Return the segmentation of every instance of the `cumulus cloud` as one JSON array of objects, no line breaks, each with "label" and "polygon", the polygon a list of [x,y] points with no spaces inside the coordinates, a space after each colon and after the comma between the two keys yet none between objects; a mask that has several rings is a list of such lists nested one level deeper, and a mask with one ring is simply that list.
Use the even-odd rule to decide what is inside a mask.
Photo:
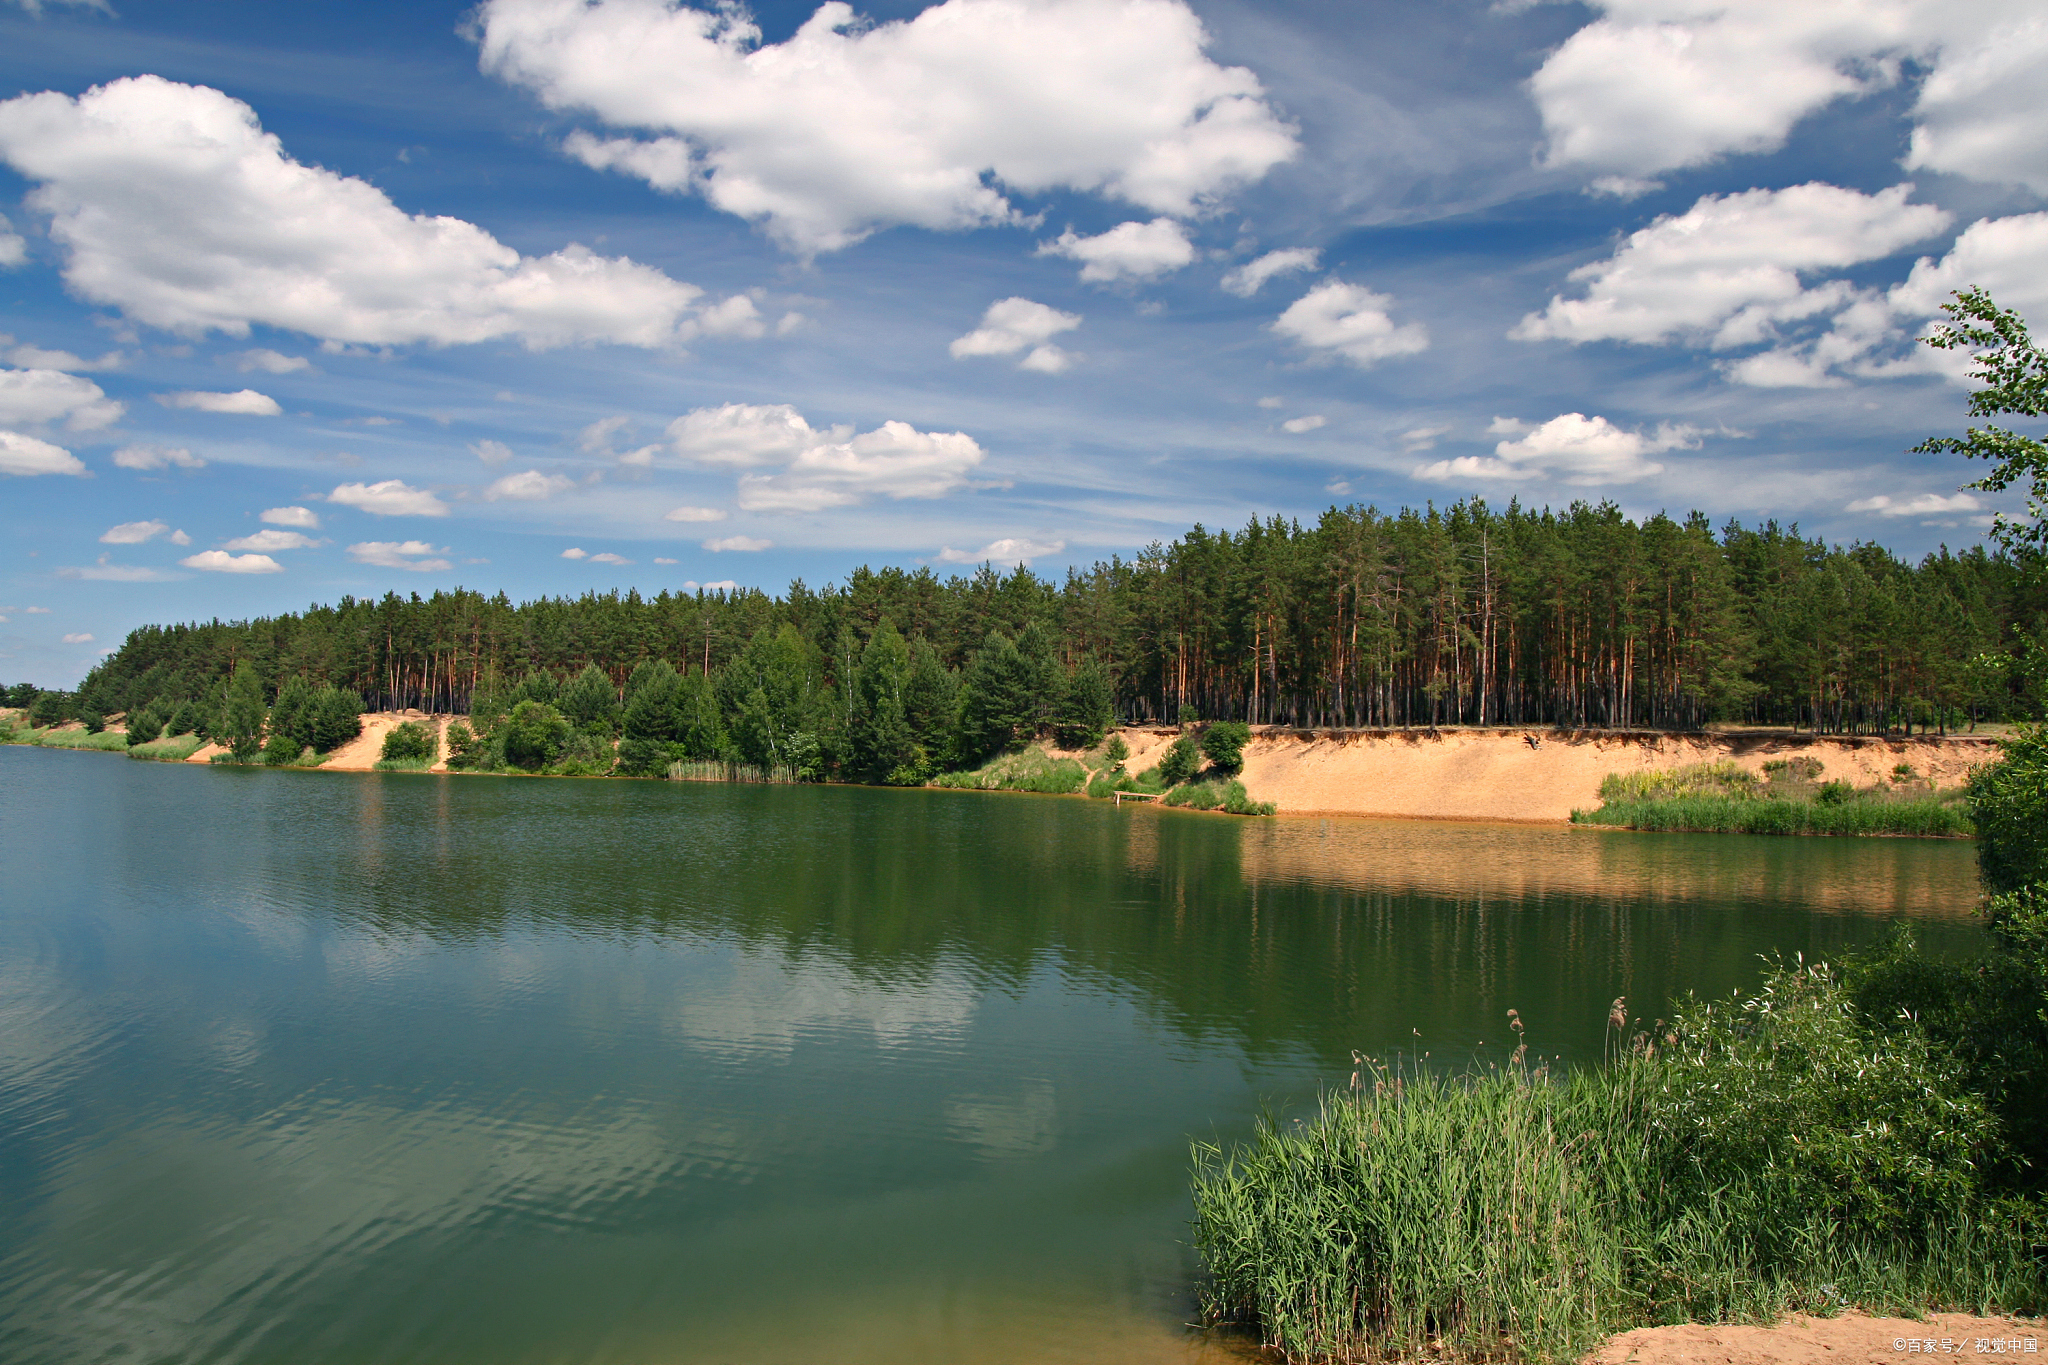
[{"label": "cumulus cloud", "polygon": [[310,369],[311,362],[303,357],[289,356],[268,348],[257,348],[239,353],[231,357],[237,369],[245,373],[259,371],[275,375],[282,375]]},{"label": "cumulus cloud", "polygon": [[[8,354],[9,361],[18,367],[49,369],[71,372],[119,369],[125,362],[126,357],[119,351],[110,351],[93,360],[87,360],[69,351],[47,349],[25,344],[13,348]],[[0,343],[12,339],[0,335]]]},{"label": "cumulus cloud", "polygon": [[601,552],[590,557],[590,562],[618,566],[628,565],[634,562],[612,552]]},{"label": "cumulus cloud", "polygon": [[785,462],[823,439],[844,439],[852,430],[828,434],[815,431],[795,408],[787,404],[757,405],[731,403],[715,408],[698,408],[670,423],[665,433],[679,456],[691,464],[705,467],[743,469]]},{"label": "cumulus cloud", "polygon": [[542,501],[553,497],[573,487],[573,481],[561,475],[544,474],[536,469],[503,476],[487,487],[483,495],[486,500]]},{"label": "cumulus cloud", "polygon": [[25,239],[11,230],[12,225],[4,215],[0,215],[0,268],[9,268],[23,264],[27,259]]},{"label": "cumulus cloud", "polygon": [[727,518],[727,513],[722,509],[693,506],[678,506],[666,514],[664,520],[685,523],[704,523],[721,521]]},{"label": "cumulus cloud", "polygon": [[306,529],[319,529],[320,523],[319,515],[304,506],[285,506],[263,510],[258,519],[269,525]]},{"label": "cumulus cloud", "polygon": [[116,450],[112,458],[117,467],[141,471],[159,470],[173,466],[188,469],[203,468],[207,461],[195,456],[187,449],[137,445],[129,445]]},{"label": "cumulus cloud", "polygon": [[1324,359],[1339,357],[1368,368],[1382,360],[1420,352],[1429,346],[1427,331],[1421,322],[1396,326],[1388,312],[1392,299],[1363,287],[1333,280],[1320,285],[1289,307],[1272,325],[1272,329]]},{"label": "cumulus cloud", "polygon": [[578,547],[571,547],[561,551],[560,558],[572,560],[581,560],[588,557],[588,552]]},{"label": "cumulus cloud", "polygon": [[1037,542],[1028,538],[1001,538],[977,550],[962,551],[943,547],[937,557],[938,562],[954,564],[980,564],[984,563],[1029,565],[1031,560],[1061,553],[1067,547],[1064,541]]},{"label": "cumulus cloud", "polygon": [[1924,493],[1897,497],[1878,495],[1853,501],[1844,508],[1848,513],[1875,513],[1881,517],[1934,516],[1978,512],[1984,508],[1983,502],[1965,491],[1950,495]]},{"label": "cumulus cloud", "polygon": [[965,433],[922,432],[901,421],[887,421],[880,428],[846,440],[811,446],[803,451],[779,474],[743,474],[739,481],[738,504],[748,511],[810,512],[857,504],[874,495],[893,499],[938,498],[965,485],[968,474],[985,458],[981,446]]},{"label": "cumulus cloud", "polygon": [[34,476],[47,474],[88,475],[87,467],[66,449],[22,433],[0,430],[0,474],[18,476]]},{"label": "cumulus cloud", "polygon": [[99,537],[100,543],[113,544],[136,544],[143,543],[170,530],[168,524],[160,520],[147,520],[119,524],[110,528]]},{"label": "cumulus cloud", "polygon": [[785,42],[763,45],[759,28],[739,8],[695,9],[667,0],[489,0],[480,11],[483,69],[533,92],[550,108],[584,110],[614,128],[652,133],[646,138],[571,134],[567,150],[593,167],[619,170],[669,191],[699,193],[721,210],[761,223],[786,247],[807,254],[841,248],[897,223],[943,230],[1010,222],[1017,216],[1004,191],[1034,195],[1060,189],[1099,193],[1161,214],[1187,215],[1294,155],[1295,134],[1266,103],[1253,73],[1209,61],[1203,25],[1181,0],[946,0],[907,20],[868,24],[841,0],[826,3]]},{"label": "cumulus cloud", "polygon": [[1298,271],[1315,269],[1319,263],[1320,251],[1308,248],[1290,248],[1269,252],[1225,274],[1220,285],[1225,291],[1243,297],[1252,297],[1270,280],[1281,275]]},{"label": "cumulus cloud", "polygon": [[43,424],[63,420],[71,430],[82,431],[103,428],[116,420],[126,411],[124,404],[108,399],[99,386],[91,381],[51,368],[0,369],[0,424]]},{"label": "cumulus cloud", "polygon": [[1807,289],[1800,273],[1840,268],[1886,257],[1947,228],[1951,215],[1933,206],[1906,203],[1913,186],[1900,184],[1871,196],[1818,182],[1788,188],[1703,197],[1683,215],[1666,215],[1634,233],[1608,258],[1573,270],[1570,279],[1586,287],[1582,298],[1553,297],[1545,311],[1526,315],[1509,335],[1521,340],[1560,339],[1577,343],[1605,339],[1652,345],[1681,337],[1706,341],[1718,348],[1750,345],[1768,339],[1779,324],[1838,309],[1850,301],[1852,291],[1837,282]]},{"label": "cumulus cloud", "polygon": [[401,542],[364,542],[348,545],[347,552],[356,562],[371,566],[419,572],[445,572],[452,568],[451,562],[443,557],[447,552],[446,548],[437,549],[428,542],[412,540]]},{"label": "cumulus cloud", "polygon": [[61,636],[62,644],[71,645],[94,643],[95,637],[90,633],[68,633]]},{"label": "cumulus cloud", "polygon": [[1409,430],[1401,434],[1400,438],[1407,453],[1416,453],[1434,448],[1440,438],[1450,432],[1451,427],[1447,425],[1436,425]]},{"label": "cumulus cloud", "polygon": [[1080,279],[1091,282],[1152,279],[1185,267],[1195,259],[1195,247],[1181,224],[1164,217],[1147,222],[1128,221],[1094,237],[1079,237],[1070,229],[1053,241],[1040,244],[1037,254],[1060,256],[1083,262]]},{"label": "cumulus cloud", "polygon": [[[713,553],[728,552],[758,552],[772,547],[773,541],[742,535],[703,541],[702,548]],[[730,582],[724,585],[707,583],[706,588],[731,587]]]},{"label": "cumulus cloud", "polygon": [[989,305],[977,329],[954,340],[948,347],[953,358],[1005,355],[1032,348],[1020,363],[1020,368],[1055,374],[1069,367],[1072,357],[1060,348],[1048,343],[1051,337],[1080,326],[1083,317],[1020,297],[1009,297]]},{"label": "cumulus cloud", "polygon": [[259,553],[231,554],[222,550],[206,550],[179,560],[184,567],[198,570],[236,574],[265,574],[282,572],[284,567],[267,555]]},{"label": "cumulus cloud", "polygon": [[215,90],[144,76],[113,81],[75,98],[49,91],[0,102],[0,158],[37,185],[28,202],[50,218],[50,235],[66,253],[64,276],[73,293],[149,325],[182,332],[247,335],[252,324],[289,329],[336,343],[451,345],[513,336],[533,348],[597,341],[660,347],[697,333],[693,309],[703,291],[625,258],[605,258],[575,244],[543,257],[524,257],[473,224],[456,218],[406,214],[373,184],[293,161],[247,105]]},{"label": "cumulus cloud", "polygon": [[359,482],[337,486],[328,496],[329,501],[382,516],[409,516],[440,517],[448,515],[449,507],[431,492],[412,488],[397,478],[369,484]]},{"label": "cumulus cloud", "polygon": [[1662,472],[1665,467],[1644,457],[1670,450],[1698,448],[1701,431],[1686,425],[1663,424],[1651,433],[1628,431],[1601,417],[1568,412],[1538,426],[1516,439],[1499,441],[1493,458],[1465,456],[1417,467],[1413,477],[1432,481],[1549,479],[1575,486],[1593,486],[1633,482]]},{"label": "cumulus cloud", "polygon": [[481,461],[487,465],[496,466],[507,462],[513,458],[513,451],[505,444],[496,440],[485,438],[472,443],[467,447]]},{"label": "cumulus cloud", "polygon": [[1914,126],[1905,166],[2017,184],[2048,193],[2048,84],[2039,79],[2048,51],[2048,31],[2033,0],[1981,0],[1967,5],[1914,0],[1842,0],[1829,4],[1787,4],[1766,0],[1603,0],[1597,18],[1554,51],[1530,83],[1548,133],[1546,162],[1638,184],[1666,169],[1703,164],[1725,154],[1774,151],[1801,118],[1831,103],[1894,86],[1908,57],[1927,72],[1908,117]]},{"label": "cumulus cloud", "polygon": [[219,414],[273,416],[281,414],[282,408],[273,398],[250,389],[233,392],[186,391],[154,395],[155,401],[169,408],[194,410]]},{"label": "cumulus cloud", "polygon": [[297,531],[276,529],[264,529],[246,536],[229,540],[223,543],[225,549],[235,551],[273,552],[300,549],[313,548],[322,543]]},{"label": "cumulus cloud", "polygon": [[1904,282],[1890,291],[1887,301],[1895,311],[1913,318],[1933,318],[1952,292],[1975,285],[1986,288],[2001,306],[2017,309],[2038,327],[2048,326],[2048,212],[1976,221],[1961,234],[1941,259],[1922,257]]},{"label": "cumulus cloud", "polygon": [[1321,428],[1327,424],[1327,417],[1317,414],[1288,419],[1281,424],[1283,430],[1292,434],[1301,434]]}]

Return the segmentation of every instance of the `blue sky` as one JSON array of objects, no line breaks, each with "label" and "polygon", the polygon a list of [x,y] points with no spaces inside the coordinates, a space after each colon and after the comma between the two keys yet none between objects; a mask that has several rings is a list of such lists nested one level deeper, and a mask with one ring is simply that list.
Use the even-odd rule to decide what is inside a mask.
[{"label": "blue sky", "polygon": [[1198,0],[987,0],[709,10],[651,0],[275,5],[0,0],[0,678],[68,685],[137,623],[294,610],[312,601],[461,585],[514,595],[833,580],[856,564],[1030,563],[1043,573],[1255,515],[1312,518],[1333,502],[1616,500],[1628,511],[1783,519],[1837,540],[1876,539],[1908,553],[1976,542],[1996,502],[1957,490],[1971,472],[1906,448],[1962,425],[1963,383],[1914,340],[1950,289],[1972,283],[2048,322],[2048,26],[2032,3],[1903,0],[1249,5]]}]

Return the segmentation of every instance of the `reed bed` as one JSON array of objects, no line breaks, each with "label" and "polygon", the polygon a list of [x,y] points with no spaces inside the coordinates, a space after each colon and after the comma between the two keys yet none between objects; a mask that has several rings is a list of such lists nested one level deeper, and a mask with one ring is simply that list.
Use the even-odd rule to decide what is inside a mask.
[{"label": "reed bed", "polygon": [[710,760],[706,761],[678,761],[669,765],[666,776],[673,781],[796,784],[804,780],[796,766],[785,764],[761,766]]},{"label": "reed bed", "polygon": [[1089,780],[1088,770],[1082,763],[1070,758],[1054,758],[1034,746],[1018,754],[1001,755],[978,769],[940,774],[932,778],[929,785],[954,789],[1019,791],[1051,794],[1071,794],[1081,791]]},{"label": "reed bed", "polygon": [[1416,1065],[1362,1066],[1351,1091],[1327,1096],[1309,1121],[1264,1120],[1251,1142],[1232,1151],[1201,1143],[1194,1150],[1195,1244],[1208,1269],[1207,1318],[1249,1329],[1287,1362],[1444,1358],[1551,1361],[1575,1358],[1608,1333],[1671,1321],[1770,1320],[1785,1311],[2039,1311],[2048,1297],[2040,1206],[1989,1188],[1981,1174],[2000,1146],[1996,1120],[1916,1034],[1872,1036],[1858,1029],[1843,989],[1825,967],[1780,967],[1750,999],[1684,1007],[1677,1020],[1632,1032],[1620,1001],[1606,1062],[1558,1073],[1517,1053],[1509,1064],[1454,1076]]},{"label": "reed bed", "polygon": [[107,730],[92,732],[82,729],[74,730],[26,727],[7,730],[0,742],[41,747],[117,752],[125,752],[129,746],[126,734]]},{"label": "reed bed", "polygon": [[173,737],[164,737],[127,748],[128,756],[134,759],[174,762],[183,762],[191,757],[208,742],[196,734],[186,734]]},{"label": "reed bed", "polygon": [[1660,771],[1609,774],[1600,787],[1601,808],[1572,812],[1573,823],[1666,832],[1718,832],[1778,835],[1966,837],[1974,833],[1961,790],[1940,794],[1902,768],[1896,781],[1859,789],[1845,782],[1818,782],[1822,765],[1804,756],[1769,763],[1761,776],[1727,760]]}]

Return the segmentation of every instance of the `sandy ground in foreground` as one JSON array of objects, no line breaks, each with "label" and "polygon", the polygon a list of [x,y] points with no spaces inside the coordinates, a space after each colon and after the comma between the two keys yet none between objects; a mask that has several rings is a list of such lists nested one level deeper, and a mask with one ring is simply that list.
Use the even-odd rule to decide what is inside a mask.
[{"label": "sandy ground in foreground", "polygon": [[[1693,1325],[1639,1329],[1615,1336],[1587,1358],[1588,1365],[1821,1365],[1874,1365],[1878,1362],[1900,1362],[1926,1355],[1987,1359],[2041,1360],[2037,1347],[2045,1334],[2040,1321],[1937,1313],[1920,1322],[1847,1313],[1830,1319],[1794,1315],[1769,1328],[1731,1325]],[[2029,1339],[2037,1344],[2034,1353],[2023,1350]]]}]

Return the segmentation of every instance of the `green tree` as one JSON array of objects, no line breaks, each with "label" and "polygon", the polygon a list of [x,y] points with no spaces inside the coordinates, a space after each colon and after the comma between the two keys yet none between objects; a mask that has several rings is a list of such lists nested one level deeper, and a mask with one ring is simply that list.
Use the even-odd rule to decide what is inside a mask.
[{"label": "green tree", "polygon": [[1201,751],[1218,770],[1227,773],[1234,773],[1242,767],[1242,752],[1250,738],[1249,726],[1243,722],[1230,721],[1213,723],[1202,736]]},{"label": "green tree", "polygon": [[315,693],[302,676],[292,675],[281,685],[270,711],[269,730],[273,739],[284,737],[300,747],[293,750],[286,762],[294,760],[299,756],[299,750],[312,744],[315,727],[313,705]]},{"label": "green tree", "polygon": [[[2008,415],[2038,418],[2048,413],[2048,355],[2033,343],[2024,321],[2016,311],[1999,308],[1986,291],[1975,287],[1955,293],[1954,301],[1941,306],[1949,320],[1923,340],[1939,350],[1970,348],[1978,365],[1969,375],[1984,386],[1970,395],[1968,413],[1973,417]],[[1992,471],[1967,487],[1996,493],[2022,483],[2028,487],[2027,520],[2000,517],[1991,535],[2014,556],[2038,561],[2048,549],[2048,443],[1999,427],[1970,427],[1963,437],[1934,437],[1913,448],[1915,452],[1949,453],[1994,462]]]},{"label": "green tree", "polygon": [[527,699],[514,706],[501,724],[506,763],[532,772],[545,768],[560,758],[569,739],[572,727],[555,708],[545,703]]},{"label": "green tree", "polygon": [[1972,770],[1968,784],[1970,816],[1978,831],[1977,849],[1982,880],[1993,895],[2010,894],[2030,885],[2048,885],[2048,726],[2028,726],[2003,742],[2001,759]]},{"label": "green tree", "polygon": [[959,710],[962,757],[971,763],[1022,744],[1035,735],[1040,699],[1035,690],[1039,678],[1030,660],[1020,653],[1015,642],[1000,631],[991,631],[969,666],[961,682]]},{"label": "green tree", "polygon": [[884,619],[870,638],[855,674],[849,732],[853,772],[860,780],[873,783],[922,781],[915,737],[906,714],[906,694],[911,668],[910,650],[891,622]]},{"label": "green tree", "polygon": [[1186,782],[1194,776],[1200,764],[1196,740],[1193,735],[1181,735],[1163,754],[1158,765],[1161,776],[1169,786],[1176,786]]},{"label": "green tree", "polygon": [[561,692],[557,708],[575,726],[589,735],[610,737],[619,714],[619,701],[611,679],[594,663],[588,663]]},{"label": "green tree", "polygon": [[1070,749],[1088,749],[1097,744],[1114,719],[1113,690],[1107,672],[1091,655],[1061,681],[1053,717],[1054,729],[1061,745]]},{"label": "green tree", "polygon": [[431,762],[438,757],[439,739],[434,727],[418,722],[406,721],[387,731],[381,745],[380,762]]},{"label": "green tree", "polygon": [[947,670],[936,648],[921,635],[910,644],[910,671],[904,687],[904,715],[924,765],[934,771],[952,761],[955,755],[955,733],[957,725],[958,679]]},{"label": "green tree", "polygon": [[305,741],[319,752],[327,752],[360,736],[362,730],[361,715],[364,707],[361,698],[355,691],[324,685],[311,695],[304,709]]},{"label": "green tree", "polygon": [[263,685],[254,667],[245,664],[236,670],[228,686],[220,722],[219,738],[230,750],[236,763],[248,763],[256,761],[264,742],[263,730],[266,714]]}]

